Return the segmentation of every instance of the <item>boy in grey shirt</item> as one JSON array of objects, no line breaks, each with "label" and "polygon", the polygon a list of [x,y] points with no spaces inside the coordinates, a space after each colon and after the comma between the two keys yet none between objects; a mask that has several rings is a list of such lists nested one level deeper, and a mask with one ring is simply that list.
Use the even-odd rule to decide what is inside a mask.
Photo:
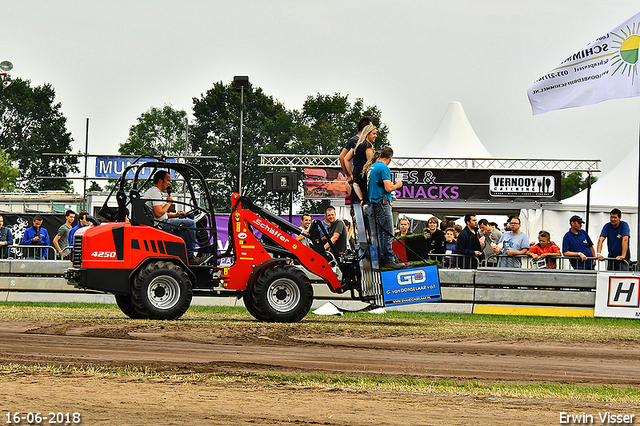
[{"label": "boy in grey shirt", "polygon": [[64,251],[69,245],[69,234],[71,230],[71,226],[75,219],[75,212],[71,210],[67,210],[65,214],[66,222],[60,226],[57,233],[52,242],[53,245],[57,251],[58,255],[62,258],[68,258],[69,253]]}]

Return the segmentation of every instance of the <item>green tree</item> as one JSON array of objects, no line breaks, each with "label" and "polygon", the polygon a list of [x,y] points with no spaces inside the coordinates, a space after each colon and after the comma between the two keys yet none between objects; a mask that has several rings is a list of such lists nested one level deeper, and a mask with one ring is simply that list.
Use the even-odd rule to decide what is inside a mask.
[{"label": "green tree", "polygon": [[127,155],[145,155],[164,156],[168,157],[181,155],[185,152],[186,132],[186,125],[187,113],[183,110],[179,110],[173,109],[170,105],[166,105],[162,108],[152,107],[137,119],[137,123],[130,128],[128,137],[126,142],[120,145],[119,150],[120,154]]},{"label": "green tree", "polygon": [[388,145],[388,126],[381,121],[381,113],[375,105],[365,106],[362,98],[357,98],[353,104],[349,102],[348,95],[343,96],[337,92],[334,96],[318,94],[314,96],[308,96],[301,110],[294,112],[296,142],[294,149],[301,154],[322,155],[339,155],[349,138],[357,133],[357,124],[360,118],[367,116],[371,118],[373,123],[378,129],[378,135],[375,145],[375,149]]},{"label": "green tree", "polygon": [[[293,148],[297,153],[316,155],[339,155],[349,139],[357,133],[357,123],[364,116],[370,117],[378,130],[375,149],[390,145],[387,138],[389,128],[381,120],[381,112],[375,105],[365,106],[362,98],[357,98],[353,104],[349,103],[348,96],[337,93],[333,95],[322,95],[308,96],[301,110],[294,113],[295,123],[295,144]],[[311,200],[303,200],[301,204],[301,210],[319,214],[323,212],[323,202]],[[298,181],[302,182],[304,175],[301,169]]]},{"label": "green tree", "polygon": [[[203,156],[215,156],[217,160],[199,160],[207,178],[221,180],[210,185],[215,211],[226,212],[230,210],[230,194],[238,190],[240,123],[241,95],[235,89],[233,83],[226,84],[218,82],[200,98],[193,98],[193,110],[195,121],[191,134],[195,151]],[[277,196],[266,192],[266,169],[259,166],[259,153],[283,153],[292,152],[292,136],[293,119],[292,114],[278,101],[264,93],[261,88],[251,86],[244,93],[243,149],[242,156],[242,193],[257,201],[262,201],[268,206],[276,206]]]},{"label": "green tree", "polygon": [[66,128],[66,119],[60,111],[61,103],[54,103],[55,92],[51,85],[47,84],[31,88],[30,80],[13,79],[10,86],[0,89],[0,148],[4,149],[13,163],[21,171],[16,183],[17,188],[25,191],[58,190],[72,191],[71,181],[66,179],[41,179],[42,176],[63,177],[78,171],[78,159],[72,155],[45,156],[41,153],[71,154],[72,137]]},{"label": "green tree", "polygon": [[[587,176],[580,172],[563,172],[561,178],[561,199],[565,199],[570,197],[578,193],[587,188],[588,184],[587,180]],[[597,177],[591,176],[591,184],[597,181]]]},{"label": "green tree", "polygon": [[8,155],[4,150],[0,150],[0,192],[13,192],[15,189],[15,185],[18,177],[21,171],[16,167],[12,166],[11,161]]},{"label": "green tree", "polygon": [[91,183],[89,187],[87,189],[88,192],[101,192],[102,190],[102,189],[99,184],[95,181],[91,181]]}]

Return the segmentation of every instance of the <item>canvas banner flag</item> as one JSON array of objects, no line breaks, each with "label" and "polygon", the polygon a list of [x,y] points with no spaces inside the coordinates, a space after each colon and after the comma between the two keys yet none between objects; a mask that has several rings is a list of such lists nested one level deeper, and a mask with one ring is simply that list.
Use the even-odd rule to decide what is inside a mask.
[{"label": "canvas banner flag", "polygon": [[555,110],[595,104],[607,100],[640,96],[640,79],[638,75],[638,52],[640,41],[640,12],[570,56],[557,67],[536,81],[527,91],[534,115]]}]

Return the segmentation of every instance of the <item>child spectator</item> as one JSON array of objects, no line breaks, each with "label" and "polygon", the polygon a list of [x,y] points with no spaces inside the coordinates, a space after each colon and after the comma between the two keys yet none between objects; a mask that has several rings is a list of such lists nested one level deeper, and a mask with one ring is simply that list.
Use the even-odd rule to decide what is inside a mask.
[{"label": "child spectator", "polygon": [[[456,242],[455,236],[455,232],[453,228],[447,228],[445,232],[445,254],[453,254],[455,251],[457,240]],[[455,257],[451,256],[445,256],[443,260],[443,266],[446,268],[457,268]]]},{"label": "child spectator", "polygon": [[533,245],[528,251],[527,255],[531,256],[534,261],[538,262],[538,267],[548,269],[557,269],[557,263],[555,259],[550,259],[551,256],[561,256],[560,249],[556,244],[550,241],[550,233],[544,230],[541,230],[538,235],[538,244]]}]

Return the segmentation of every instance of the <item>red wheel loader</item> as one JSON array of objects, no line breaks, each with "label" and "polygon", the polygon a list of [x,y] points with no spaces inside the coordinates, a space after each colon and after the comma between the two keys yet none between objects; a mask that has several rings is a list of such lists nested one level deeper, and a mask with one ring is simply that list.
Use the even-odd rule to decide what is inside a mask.
[{"label": "red wheel loader", "polygon": [[[327,253],[322,237],[327,235],[320,221],[313,221],[308,237],[313,241],[312,247],[307,247],[294,238],[303,230],[235,193],[231,197],[231,211],[228,223],[229,244],[227,250],[218,250],[217,229],[207,182],[199,170],[191,165],[162,161],[136,161],[125,169],[100,211],[100,215],[110,222],[82,228],[74,235],[72,267],[64,273],[69,283],[79,288],[95,290],[114,294],[118,305],[125,314],[134,319],[174,320],[181,317],[189,307],[193,296],[233,296],[242,298],[247,309],[258,320],[272,322],[296,322],[304,318],[311,308],[314,295],[310,277],[324,282],[333,293],[349,293],[352,298],[369,303],[371,307],[384,306],[380,273],[370,265],[377,266],[375,256],[365,256],[360,253],[370,252],[362,242],[358,251],[337,252],[332,245]],[[156,170],[167,170],[184,183],[184,201],[176,201],[187,217],[195,220],[196,228],[188,236],[195,239],[199,256],[207,259],[197,265],[189,265],[185,242],[181,237],[185,229],[159,221],[142,195],[151,184],[151,178]],[[356,207],[355,212],[361,241],[366,241],[361,209]]]}]

